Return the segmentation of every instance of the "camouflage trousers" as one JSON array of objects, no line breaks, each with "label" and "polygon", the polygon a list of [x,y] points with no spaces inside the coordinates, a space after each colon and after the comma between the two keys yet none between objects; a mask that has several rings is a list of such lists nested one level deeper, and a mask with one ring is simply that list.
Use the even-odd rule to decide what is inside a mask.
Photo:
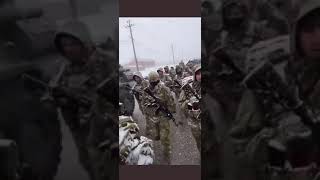
[{"label": "camouflage trousers", "polygon": [[[90,160],[90,163],[94,173],[94,180],[101,180],[116,179],[118,169],[117,169],[119,161],[118,160],[119,155],[118,154],[119,150],[118,149],[119,142],[118,137],[118,121],[117,116],[114,115],[116,109],[111,106],[107,106],[110,104],[103,104],[103,102],[97,106],[96,106],[93,114],[90,119],[90,128],[89,133],[87,139],[87,147]],[[104,109],[108,109],[108,111],[103,111]]]},{"label": "camouflage trousers", "polygon": [[171,150],[170,131],[170,125],[168,120],[164,117],[152,117],[146,116],[146,136],[153,140],[160,140],[162,147],[163,153],[166,163],[170,164],[171,160]]},{"label": "camouflage trousers", "polygon": [[[79,126],[75,128],[70,128],[74,141],[78,150],[78,157],[80,162],[82,166],[87,172],[91,180],[100,180],[116,179],[118,178],[113,178],[119,174],[114,172],[118,172],[118,156],[115,157],[113,149],[117,148],[118,144],[118,141],[116,141],[116,146],[113,145],[117,136],[112,132],[113,126],[106,124],[104,118],[96,117],[93,118],[91,117],[88,122]],[[104,139],[106,139],[105,147],[100,147]],[[109,117],[106,121],[110,123],[110,119]],[[108,139],[103,137],[108,136]],[[116,148],[110,148],[114,146]],[[118,152],[118,150],[115,151]]]}]

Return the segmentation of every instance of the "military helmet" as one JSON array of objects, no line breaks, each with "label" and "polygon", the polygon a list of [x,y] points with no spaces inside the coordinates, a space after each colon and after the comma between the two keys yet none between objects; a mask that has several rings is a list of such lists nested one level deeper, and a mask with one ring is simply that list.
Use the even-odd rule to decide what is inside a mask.
[{"label": "military helmet", "polygon": [[151,71],[148,76],[149,80],[149,82],[156,82],[160,80],[159,74],[157,72]]},{"label": "military helmet", "polygon": [[169,67],[167,66],[165,66],[164,69],[169,69]]}]

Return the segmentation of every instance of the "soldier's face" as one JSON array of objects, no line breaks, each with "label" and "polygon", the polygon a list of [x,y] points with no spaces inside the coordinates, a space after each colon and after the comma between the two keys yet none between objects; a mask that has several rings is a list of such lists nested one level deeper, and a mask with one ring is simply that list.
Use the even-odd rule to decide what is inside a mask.
[{"label": "soldier's face", "polygon": [[195,76],[197,81],[200,82],[201,82],[201,71],[198,71]]},{"label": "soldier's face", "polygon": [[164,69],[167,74],[169,71],[169,70],[170,69],[166,68]]},{"label": "soldier's face", "polygon": [[319,59],[320,61],[320,23],[316,20],[314,18],[312,22],[312,19],[303,24],[302,28],[301,26],[300,37],[300,42],[302,50],[305,56],[309,59],[317,60]]},{"label": "soldier's face", "polygon": [[75,61],[79,61],[81,59],[85,56],[84,51],[85,53],[85,48],[78,40],[71,38],[69,38],[65,37],[61,39],[61,45],[63,49],[63,51],[66,57],[71,60]]},{"label": "soldier's face", "polygon": [[142,82],[141,81],[141,78],[140,78],[136,76],[135,75],[134,80],[138,83]]},{"label": "soldier's face", "polygon": [[158,71],[159,76],[162,76],[163,75],[163,71]]},{"label": "soldier's face", "polygon": [[150,85],[153,89],[158,83],[159,85],[160,80],[156,80],[158,81],[150,82]]}]

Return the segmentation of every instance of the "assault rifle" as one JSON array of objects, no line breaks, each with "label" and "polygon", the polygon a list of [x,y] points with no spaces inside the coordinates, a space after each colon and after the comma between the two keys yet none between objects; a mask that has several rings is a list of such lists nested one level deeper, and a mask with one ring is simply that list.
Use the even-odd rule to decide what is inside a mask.
[{"label": "assault rifle", "polygon": [[189,83],[186,83],[186,84],[182,86],[176,79],[175,81],[186,93],[191,94],[197,98],[197,100],[201,101],[199,100],[201,99],[198,94],[199,93],[196,93],[192,87],[191,87]]},{"label": "assault rifle", "polygon": [[317,142],[319,141],[320,135],[320,122],[316,118],[312,112],[307,106],[301,98],[300,100],[296,86],[290,86],[286,83],[284,81],[276,71],[272,63],[267,61],[267,62],[262,63],[258,66],[250,73],[246,77],[243,82],[250,89],[257,92],[260,90],[260,92],[264,91],[268,91],[271,96],[276,102],[280,104],[285,108],[292,111],[301,118],[302,123],[311,129],[313,136]]},{"label": "assault rifle", "polygon": [[158,106],[156,113],[160,112],[159,111],[163,112],[166,116],[167,117],[173,121],[176,126],[178,126],[177,121],[176,123],[175,119],[172,114],[166,106],[166,105],[163,104],[160,99],[154,96],[154,95],[149,88],[145,88],[144,90],[147,94],[153,98],[155,104],[156,103]]},{"label": "assault rifle", "polygon": [[274,64],[279,62],[283,62],[283,59],[287,59],[287,56],[269,57],[265,60],[260,63],[247,74],[242,71],[234,65],[230,57],[222,49],[218,49],[215,53],[216,57],[222,59],[225,64],[230,68],[234,70],[242,80],[242,85],[246,86],[247,88],[252,90],[258,94],[262,95],[262,99],[267,96],[271,97],[274,101],[281,105],[285,108],[292,111],[301,118],[302,123],[311,129],[313,136],[315,140],[319,141],[320,135],[320,123],[315,117],[311,110],[307,106],[304,102],[299,96],[297,90],[295,86],[289,86],[275,69]]}]

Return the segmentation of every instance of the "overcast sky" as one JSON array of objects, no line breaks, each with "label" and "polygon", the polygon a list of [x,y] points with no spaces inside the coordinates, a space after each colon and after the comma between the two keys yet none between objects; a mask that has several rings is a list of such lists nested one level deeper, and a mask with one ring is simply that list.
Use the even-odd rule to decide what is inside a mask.
[{"label": "overcast sky", "polygon": [[157,64],[164,64],[173,62],[171,47],[171,44],[173,44],[175,59],[176,63],[182,59],[187,60],[201,57],[201,18],[119,18],[119,58],[120,64],[125,64],[134,58],[133,50],[131,42],[129,29],[126,26],[129,19],[134,26],[132,28],[135,43],[137,58],[150,59],[156,60]]}]

